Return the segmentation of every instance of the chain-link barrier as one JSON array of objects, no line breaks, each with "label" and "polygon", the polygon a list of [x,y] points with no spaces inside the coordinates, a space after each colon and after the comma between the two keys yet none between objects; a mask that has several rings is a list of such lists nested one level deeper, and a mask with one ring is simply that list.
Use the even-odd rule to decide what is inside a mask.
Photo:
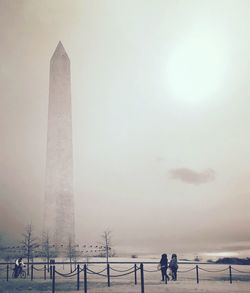
[{"label": "chain-link barrier", "polygon": [[113,271],[123,273],[123,272],[127,272],[131,270],[134,270],[134,266],[130,268],[124,270],[120,270],[113,268],[110,266],[110,269]]},{"label": "chain-link barrier", "polygon": [[148,270],[144,269],[144,273],[145,272],[151,273],[158,272],[162,269],[158,268],[160,269],[157,268],[156,270]]},{"label": "chain-link barrier", "polygon": [[[104,269],[98,272],[94,272],[93,270],[93,273],[98,274],[100,274],[107,270],[107,268],[104,268]],[[87,266],[87,270],[91,270],[88,268]],[[84,269],[85,268],[81,269],[84,270]]]},{"label": "chain-link barrier", "polygon": [[178,270],[178,273],[187,273],[195,270],[196,268],[197,267],[193,267],[193,268],[185,270]]},{"label": "chain-link barrier", "polygon": [[135,270],[122,274],[118,275],[111,275],[109,276],[113,278],[116,277],[120,277],[132,274],[132,273],[136,273],[134,272],[141,269],[139,268],[135,269],[137,270],[133,269]]},{"label": "chain-link barrier", "polygon": [[40,269],[33,266],[33,269],[36,271],[44,271],[44,268],[40,268]]},{"label": "chain-link barrier", "polygon": [[72,277],[76,276],[78,273],[79,272],[74,273],[76,270],[71,273],[68,273],[64,274],[56,270],[55,269],[55,273],[63,277],[69,278]]},{"label": "chain-link barrier", "polygon": [[[80,287],[80,278],[82,271],[84,276],[84,293],[87,293],[88,287],[88,275],[94,275],[106,278],[107,280],[107,286],[110,287],[112,278],[117,278],[126,276],[134,274],[134,284],[137,285],[137,276],[140,276],[140,281],[141,293],[144,293],[144,273],[156,273],[161,271],[161,267],[158,263],[157,269],[153,269],[153,264],[157,265],[157,263],[146,263],[133,263],[133,266],[125,269],[118,268],[118,269],[109,264],[129,264],[129,262],[118,263],[91,262],[93,263],[78,262],[77,267],[72,271],[68,273],[64,273],[56,270],[56,266],[62,265],[62,261],[57,263],[54,261],[50,263],[49,276],[50,280],[51,278],[52,288],[52,293],[55,293],[56,281],[56,275],[60,276],[64,278],[69,278],[76,277],[76,287],[78,291]],[[178,273],[184,274],[194,271],[194,277],[198,285],[200,281],[199,275],[200,271],[208,273],[218,273],[229,272],[224,274],[228,279],[231,285],[235,276],[235,281],[240,275],[238,274],[246,274],[250,275],[250,271],[241,270],[234,267],[230,265],[221,269],[210,269],[206,267],[200,267],[197,263],[195,267],[187,268],[187,266],[191,264],[186,263],[182,263],[184,266],[183,270],[178,270]],[[36,268],[32,262],[31,267],[31,280],[33,280],[33,270],[40,272],[44,271],[44,280],[46,280],[46,274],[48,267],[42,262],[36,262],[37,267]],[[0,272],[6,271],[6,281],[8,282],[11,275],[10,265],[6,262],[6,268],[1,266]],[[106,265],[102,270],[96,271],[92,267],[90,270],[89,266],[101,265],[99,264]],[[149,265],[149,269],[145,269],[145,265]],[[84,264],[84,266],[80,268],[80,264]],[[43,263],[45,267],[38,267],[42,265]],[[110,271],[114,272],[114,274],[110,274]],[[139,271],[139,274],[136,273]],[[203,263],[202,264],[207,265]]]},{"label": "chain-link barrier", "polygon": [[209,273],[213,273],[220,272],[228,271],[229,268],[228,267],[224,269],[218,270],[209,270],[199,267],[199,270],[204,271]]},{"label": "chain-link barrier", "polygon": [[243,271],[236,269],[232,267],[231,269],[236,272],[246,274],[250,274],[250,271]]},{"label": "chain-link barrier", "polygon": [[108,269],[106,268],[100,272],[96,272],[88,268],[87,267],[87,271],[89,274],[93,274],[98,275],[103,277],[107,277],[107,275],[103,275],[102,272],[106,271]]}]

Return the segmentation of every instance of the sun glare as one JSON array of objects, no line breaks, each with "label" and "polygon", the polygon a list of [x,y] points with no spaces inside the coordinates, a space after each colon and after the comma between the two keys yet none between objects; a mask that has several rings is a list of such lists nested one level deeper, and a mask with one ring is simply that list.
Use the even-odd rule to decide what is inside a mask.
[{"label": "sun glare", "polygon": [[238,252],[230,251],[226,251],[222,252],[215,252],[205,253],[205,255],[211,257],[211,256],[216,257],[235,257],[239,256],[239,253]]},{"label": "sun glare", "polygon": [[167,69],[167,82],[168,90],[172,97],[191,102],[202,102],[206,99],[210,99],[223,87],[227,72],[227,52],[225,43],[222,38],[217,37],[210,33],[203,33],[201,34],[193,34],[188,37],[177,45],[173,50],[168,60]]}]

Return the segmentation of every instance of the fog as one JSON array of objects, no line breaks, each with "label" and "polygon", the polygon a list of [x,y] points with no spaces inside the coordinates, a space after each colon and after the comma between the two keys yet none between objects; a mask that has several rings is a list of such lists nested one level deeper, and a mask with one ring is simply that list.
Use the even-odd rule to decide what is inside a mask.
[{"label": "fog", "polygon": [[[45,174],[49,76],[49,62],[57,44],[61,40],[71,60],[75,208],[76,236],[79,243],[95,243],[106,228],[112,230],[113,242],[118,252],[133,252],[158,253],[162,251],[201,252],[235,251],[243,255],[247,254],[249,245],[250,165],[249,113],[250,109],[250,1],[159,1],[135,0],[131,1],[33,0],[0,0],[0,52],[1,56],[0,77],[0,129],[1,133],[0,164],[0,230],[9,239],[19,239],[25,224],[32,222],[39,236],[42,230]],[[200,55],[191,53],[203,51]]]}]

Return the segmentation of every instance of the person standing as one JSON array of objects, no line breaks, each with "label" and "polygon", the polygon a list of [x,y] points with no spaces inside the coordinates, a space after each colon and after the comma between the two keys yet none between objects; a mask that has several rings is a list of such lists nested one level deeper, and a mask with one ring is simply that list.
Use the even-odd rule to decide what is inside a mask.
[{"label": "person standing", "polygon": [[18,278],[19,275],[22,271],[22,269],[24,265],[23,259],[21,257],[19,258],[15,261],[15,278]]},{"label": "person standing", "polygon": [[163,281],[167,282],[167,278],[168,280],[169,278],[167,274],[168,263],[167,254],[162,254],[160,262],[160,267],[162,276],[162,280],[160,281]]},{"label": "person standing", "polygon": [[172,280],[175,281],[177,280],[177,273],[178,267],[177,256],[176,254],[172,254],[172,256],[169,266],[172,272]]}]

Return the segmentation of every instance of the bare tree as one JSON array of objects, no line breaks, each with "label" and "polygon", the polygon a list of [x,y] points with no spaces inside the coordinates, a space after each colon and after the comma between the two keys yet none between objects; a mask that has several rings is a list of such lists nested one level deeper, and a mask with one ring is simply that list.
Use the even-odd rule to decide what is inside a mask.
[{"label": "bare tree", "polygon": [[50,238],[49,232],[47,231],[48,232],[43,232],[42,239],[42,256],[46,258],[47,262],[47,269],[49,273],[49,267],[50,259],[52,255],[51,249]]},{"label": "bare tree", "polygon": [[112,232],[109,230],[105,230],[101,236],[103,240],[103,243],[102,244],[105,250],[106,261],[108,264],[109,257],[114,256],[115,253],[114,252],[112,249],[112,245],[111,236]]},{"label": "bare tree", "polygon": [[33,259],[34,255],[34,249],[38,247],[40,245],[37,243],[37,239],[34,237],[33,228],[32,224],[28,224],[25,228],[24,231],[23,235],[22,233],[23,239],[21,242],[24,247],[24,254],[27,258],[27,275],[29,275],[29,272],[30,260]]},{"label": "bare tree", "polygon": [[75,261],[76,259],[76,249],[74,243],[74,242],[70,236],[68,243],[67,248],[66,254],[67,252],[67,257],[69,258],[70,262],[70,270],[72,273],[72,261]]}]

